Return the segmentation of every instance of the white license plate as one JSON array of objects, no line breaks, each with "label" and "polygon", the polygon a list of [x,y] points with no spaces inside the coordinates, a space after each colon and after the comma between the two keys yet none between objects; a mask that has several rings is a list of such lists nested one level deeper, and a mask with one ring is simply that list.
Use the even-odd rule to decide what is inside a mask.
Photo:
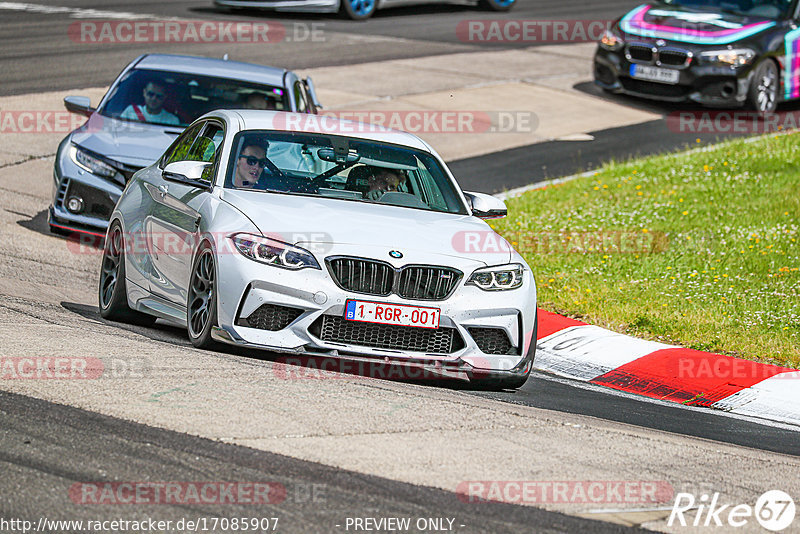
[{"label": "white license plate", "polygon": [[676,70],[635,64],[630,65],[630,74],[633,78],[669,84],[677,84],[680,76],[680,72]]},{"label": "white license plate", "polygon": [[435,329],[439,328],[440,308],[424,307],[356,300],[347,300],[344,319],[354,321]]}]

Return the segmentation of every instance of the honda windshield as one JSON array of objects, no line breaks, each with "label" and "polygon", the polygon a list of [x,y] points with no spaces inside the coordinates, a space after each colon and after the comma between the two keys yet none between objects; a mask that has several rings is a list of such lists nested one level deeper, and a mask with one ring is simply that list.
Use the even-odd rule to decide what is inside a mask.
[{"label": "honda windshield", "polygon": [[287,96],[283,88],[225,78],[141,69],[133,69],[125,74],[115,86],[99,112],[103,116],[130,121],[185,127],[203,114],[218,109],[263,109],[288,110]]}]

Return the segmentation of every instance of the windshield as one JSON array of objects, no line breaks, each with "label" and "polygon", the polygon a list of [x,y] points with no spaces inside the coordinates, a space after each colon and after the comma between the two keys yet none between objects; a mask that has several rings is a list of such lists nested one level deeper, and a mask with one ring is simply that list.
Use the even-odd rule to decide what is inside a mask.
[{"label": "windshield", "polygon": [[288,110],[285,92],[282,88],[223,78],[141,69],[133,69],[124,75],[99,111],[103,116],[131,121],[185,127],[203,114],[216,109],[265,109]]},{"label": "windshield", "polygon": [[245,131],[235,137],[225,188],[325,197],[347,201],[376,203],[450,213],[467,214],[466,208],[455,185],[437,159],[429,153],[402,146],[360,139],[329,135],[264,131]]},{"label": "windshield", "polygon": [[772,19],[787,18],[791,15],[789,9],[795,0],[662,0],[661,3],[667,5],[685,7],[704,11],[725,12],[738,15]]}]

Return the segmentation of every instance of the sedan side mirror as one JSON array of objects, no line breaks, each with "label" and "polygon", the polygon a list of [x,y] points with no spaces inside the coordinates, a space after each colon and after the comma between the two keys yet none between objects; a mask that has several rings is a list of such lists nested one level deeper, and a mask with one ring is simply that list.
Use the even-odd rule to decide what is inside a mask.
[{"label": "sedan side mirror", "polygon": [[64,98],[65,108],[70,112],[90,117],[95,111],[95,109],[91,107],[91,101],[89,97],[81,96],[68,96]]},{"label": "sedan side mirror", "polygon": [[178,161],[169,164],[163,169],[162,176],[164,179],[198,187],[208,189],[211,185],[210,181],[206,178],[206,170],[211,168],[212,164],[200,161]]},{"label": "sedan side mirror", "polygon": [[473,216],[483,219],[501,218],[507,216],[507,207],[503,201],[491,195],[473,192],[463,192],[472,211]]}]

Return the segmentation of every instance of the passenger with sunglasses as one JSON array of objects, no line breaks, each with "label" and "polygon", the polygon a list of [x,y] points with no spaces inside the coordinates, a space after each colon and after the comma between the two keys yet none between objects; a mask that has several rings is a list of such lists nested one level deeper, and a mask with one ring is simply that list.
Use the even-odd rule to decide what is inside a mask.
[{"label": "passenger with sunglasses", "polygon": [[129,105],[119,117],[123,119],[136,120],[140,122],[173,125],[179,125],[180,121],[177,116],[164,110],[163,107],[166,97],[166,92],[165,87],[161,82],[155,81],[150,81],[143,90],[144,106],[136,104]]},{"label": "passenger with sunglasses", "polygon": [[254,144],[248,144],[243,148],[238,157],[234,179],[234,186],[238,188],[250,188],[255,187],[261,176],[264,169],[267,164],[266,155],[266,151],[263,146]]}]

